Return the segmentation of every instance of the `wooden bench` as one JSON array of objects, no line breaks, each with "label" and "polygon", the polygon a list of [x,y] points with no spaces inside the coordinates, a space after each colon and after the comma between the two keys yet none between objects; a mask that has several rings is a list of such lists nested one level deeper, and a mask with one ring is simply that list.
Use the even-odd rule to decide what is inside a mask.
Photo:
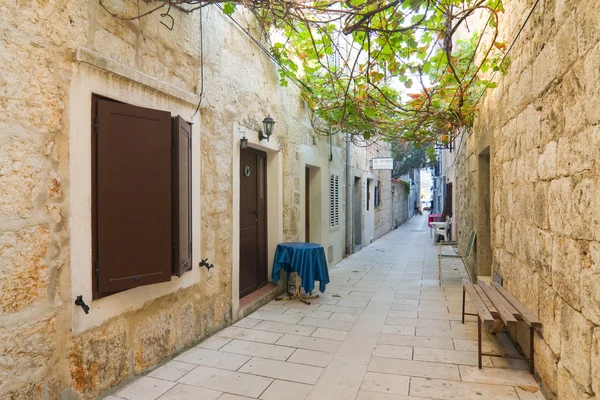
[{"label": "wooden bench", "polygon": [[[494,282],[491,286],[483,282],[474,284],[464,278],[463,281],[462,323],[464,324],[465,315],[472,315],[478,317],[478,367],[482,369],[482,356],[522,359],[528,361],[530,372],[534,374],[534,329],[543,326],[537,317],[533,314],[500,285]],[[481,334],[482,324],[490,326],[491,333],[495,333],[503,326],[515,326],[520,321],[525,322],[528,327],[530,332],[529,351],[530,357],[517,356],[506,354],[499,355],[482,352],[482,336]],[[475,313],[469,313],[465,312],[465,293],[469,294],[472,304],[476,311]]]},{"label": "wooden bench", "polygon": [[463,262],[465,269],[467,273],[472,280],[471,275],[467,264],[467,260],[471,257],[473,247],[475,240],[476,235],[475,231],[471,231],[470,235],[466,250],[463,255],[451,254],[442,254],[442,246],[456,246],[458,243],[454,241],[440,241],[439,245],[438,264],[438,274],[439,284],[441,287],[442,281],[442,259],[459,259]]}]

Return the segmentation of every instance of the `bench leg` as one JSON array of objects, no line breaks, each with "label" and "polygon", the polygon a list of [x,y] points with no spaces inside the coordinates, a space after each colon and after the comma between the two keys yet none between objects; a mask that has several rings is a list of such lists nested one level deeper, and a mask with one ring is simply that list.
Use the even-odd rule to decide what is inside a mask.
[{"label": "bench leg", "polygon": [[530,352],[529,367],[531,374],[534,374],[534,331],[533,327],[530,327]]},{"label": "bench leg", "polygon": [[464,287],[463,286],[462,301],[462,324],[464,324],[465,318],[465,293],[466,291]]},{"label": "bench leg", "polygon": [[478,317],[478,368],[482,370],[482,343],[481,324],[481,320],[479,316]]}]

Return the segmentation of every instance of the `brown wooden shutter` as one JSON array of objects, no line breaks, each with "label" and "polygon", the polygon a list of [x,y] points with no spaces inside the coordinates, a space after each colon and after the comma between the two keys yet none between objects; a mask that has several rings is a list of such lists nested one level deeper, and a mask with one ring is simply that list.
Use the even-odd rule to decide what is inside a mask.
[{"label": "brown wooden shutter", "polygon": [[94,246],[97,286],[96,296],[144,285],[171,280],[172,205],[171,180],[171,120],[169,112],[147,109],[96,98],[93,103],[97,105],[95,144],[93,184]]},{"label": "brown wooden shutter", "polygon": [[173,149],[174,153],[173,162],[173,274],[179,276],[192,268],[192,252],[191,217],[192,217],[191,200],[191,125],[179,116],[173,119]]}]

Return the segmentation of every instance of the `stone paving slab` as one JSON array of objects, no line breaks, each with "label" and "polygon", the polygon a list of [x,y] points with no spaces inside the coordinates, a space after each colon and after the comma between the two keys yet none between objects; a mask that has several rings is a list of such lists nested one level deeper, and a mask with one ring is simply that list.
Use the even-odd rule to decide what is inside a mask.
[{"label": "stone paving slab", "polygon": [[[462,293],[461,279],[468,277],[461,263],[452,260],[444,261],[442,286],[437,281],[437,247],[431,243],[424,216],[414,218],[404,225],[344,260],[330,271],[330,282],[325,293],[307,305],[297,301],[273,301],[252,314],[109,396],[105,400],[214,400],[415,400],[432,399],[539,400],[544,398],[539,390],[532,393],[521,388],[538,386],[523,361],[484,357],[484,369],[477,369],[477,330],[474,317],[467,317],[464,325],[461,321]],[[485,352],[500,353],[499,342],[505,351],[518,352],[503,333],[494,336],[484,331],[483,348]],[[472,305],[467,300],[466,309],[472,311]]]}]

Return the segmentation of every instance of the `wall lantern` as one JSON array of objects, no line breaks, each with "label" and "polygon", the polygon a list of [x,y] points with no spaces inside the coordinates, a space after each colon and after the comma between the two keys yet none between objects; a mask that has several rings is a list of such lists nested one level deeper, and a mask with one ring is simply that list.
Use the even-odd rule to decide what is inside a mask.
[{"label": "wall lantern", "polygon": [[243,149],[247,149],[248,147],[248,139],[244,136],[240,141],[240,148]]},{"label": "wall lantern", "polygon": [[259,141],[265,139],[269,142],[269,137],[272,135],[275,122],[273,118],[269,116],[267,116],[263,121],[263,126],[264,132],[261,130],[258,131],[259,135]]}]

